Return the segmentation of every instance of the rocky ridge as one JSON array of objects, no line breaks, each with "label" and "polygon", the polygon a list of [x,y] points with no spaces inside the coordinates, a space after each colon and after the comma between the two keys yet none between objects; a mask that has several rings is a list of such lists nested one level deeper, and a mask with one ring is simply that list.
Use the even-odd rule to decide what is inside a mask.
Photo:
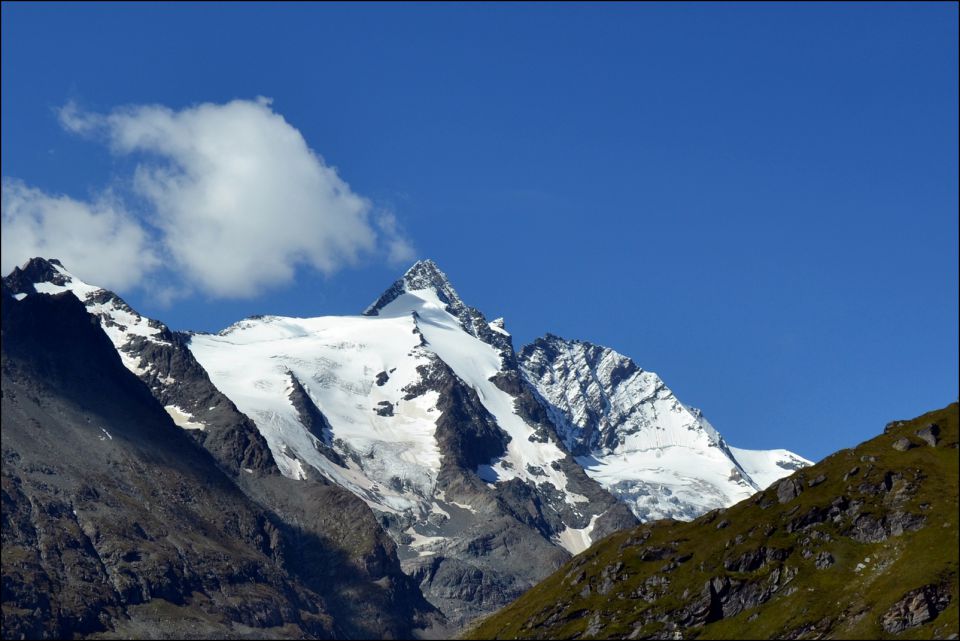
[{"label": "rocky ridge", "polygon": [[786,451],[759,451],[731,448],[698,409],[684,405],[655,373],[642,369],[633,360],[613,350],[584,341],[563,339],[549,334],[522,348],[518,358],[524,375],[536,389],[563,442],[590,477],[627,504],[641,521],[662,518],[691,519],[711,509],[726,507],[755,493],[775,480],[810,464],[808,460]]},{"label": "rocky ridge", "polygon": [[854,448],[841,451],[774,484],[762,492],[727,509],[714,510],[691,522],[657,521],[609,537],[577,557],[511,605],[483,621],[465,638],[898,638],[956,638],[958,623],[958,407],[956,403],[909,421],[892,422],[881,435]]}]

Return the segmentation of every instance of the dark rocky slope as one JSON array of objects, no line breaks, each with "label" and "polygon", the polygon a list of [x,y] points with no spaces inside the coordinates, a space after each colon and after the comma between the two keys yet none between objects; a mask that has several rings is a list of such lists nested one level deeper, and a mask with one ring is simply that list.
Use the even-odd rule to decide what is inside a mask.
[{"label": "dark rocky slope", "polygon": [[[177,441],[187,438],[208,451],[213,464],[241,490],[254,508],[269,512],[284,535],[286,567],[294,568],[303,583],[322,593],[339,615],[338,636],[411,636],[425,615],[428,625],[438,618],[417,587],[401,570],[396,546],[364,503],[348,491],[316,475],[298,482],[281,476],[267,445],[252,421],[213,385],[186,345],[187,335],[170,331],[162,322],[143,318],[114,293],[102,289],[86,301],[86,310],[99,320],[101,329],[116,326],[115,317],[146,322],[159,333],[147,341],[125,327],[117,326],[127,336],[125,344],[116,347],[101,331],[92,345],[108,344],[116,356],[119,352],[137,364],[138,377],[124,368],[124,379],[140,379],[143,385],[132,385],[138,394],[152,394],[166,420],[164,426],[173,425],[161,406],[174,405],[196,416],[203,409],[204,430],[175,428]],[[4,278],[4,289],[11,294],[30,294],[19,303],[5,296],[5,312],[13,321],[22,315],[28,300],[50,298],[36,295],[35,283],[65,284],[58,260],[33,259]],[[7,344],[26,360],[37,357],[31,350],[50,350],[61,339],[53,329],[41,332],[34,328],[32,343],[17,335]],[[87,389],[86,402],[100,406],[123,402],[122,392],[105,385]],[[77,359],[61,374],[64,381],[86,376],[82,359]],[[40,379],[49,386],[53,383],[41,374]],[[4,337],[9,333],[4,315]],[[70,352],[61,346],[60,357]]]},{"label": "dark rocky slope", "polygon": [[297,484],[270,472],[232,474],[222,457],[207,452],[173,422],[145,385],[124,367],[112,343],[73,295],[31,296],[16,302],[3,284],[2,478],[2,632],[4,638],[69,638],[87,636],[194,638],[408,637],[430,608],[400,569],[394,546],[363,503],[342,489],[319,482]]},{"label": "dark rocky slope", "polygon": [[[82,302],[88,311],[100,320],[102,327],[114,329],[125,338],[115,348],[137,365],[139,377],[162,406],[174,405],[193,415],[203,415],[204,430],[187,430],[187,434],[198,441],[211,453],[222,468],[234,477],[243,472],[257,476],[278,474],[277,466],[265,441],[251,420],[237,410],[236,406],[211,383],[207,374],[187,347],[188,335],[172,331],[159,321],[144,318],[113,292],[99,289]],[[12,294],[36,294],[38,284],[70,285],[62,271],[63,265],[56,259],[33,258],[22,267],[16,267],[3,281]],[[157,333],[148,339],[120,322],[118,318],[126,322],[135,321],[144,323]]]},{"label": "dark rocky slope", "polygon": [[954,404],[911,420],[890,423],[883,434],[852,449],[843,450],[726,510],[715,510],[691,522],[657,521],[608,537],[574,559],[514,603],[480,623],[466,638],[958,638],[958,405]]}]

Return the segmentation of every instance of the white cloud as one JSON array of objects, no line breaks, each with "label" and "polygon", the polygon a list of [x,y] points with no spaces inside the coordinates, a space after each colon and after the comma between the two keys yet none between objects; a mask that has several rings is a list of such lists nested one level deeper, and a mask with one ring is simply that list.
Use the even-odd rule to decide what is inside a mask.
[{"label": "white cloud", "polygon": [[61,125],[65,129],[73,133],[82,134],[88,134],[92,133],[97,129],[103,126],[105,119],[101,116],[81,111],[74,101],[70,101],[57,111],[58,118]]},{"label": "white cloud", "polygon": [[57,258],[85,280],[109,288],[121,289],[139,284],[144,276],[159,265],[158,257],[148,244],[148,235],[138,222],[107,192],[93,202],[82,202],[66,196],[51,196],[18,180],[5,178],[2,182],[2,233],[0,237],[0,251],[3,273],[7,274],[16,266],[35,256]]},{"label": "white cloud", "polygon": [[398,221],[394,213],[385,209],[377,217],[377,226],[386,240],[387,260],[392,265],[399,265],[407,263],[415,257],[416,253],[414,247],[402,232]]},{"label": "white cloud", "polygon": [[[68,131],[106,141],[117,155],[136,155],[139,161],[130,184],[149,206],[140,214],[157,232],[158,251],[185,286],[223,297],[248,297],[291,280],[299,266],[308,266],[326,274],[370,256],[380,256],[393,263],[411,258],[414,252],[391,212],[377,212],[369,200],[358,194],[308,146],[301,133],[271,108],[271,100],[260,97],[253,101],[238,100],[225,104],[207,103],[177,111],[158,105],[126,107],[106,114],[85,113],[70,102],[59,111],[60,122]],[[34,234],[10,241],[14,247],[43,245],[46,256],[59,255],[69,269],[74,269],[68,256],[57,248],[66,238],[45,227]],[[6,182],[4,186],[4,232],[22,228],[22,208],[7,213]],[[30,189],[40,209],[57,200]],[[135,229],[133,218],[114,208],[113,213]],[[94,206],[67,199],[78,210],[95,211]],[[113,268],[122,272],[127,268],[119,251]],[[148,236],[141,222],[142,239]],[[138,272],[138,278],[155,263]]]}]

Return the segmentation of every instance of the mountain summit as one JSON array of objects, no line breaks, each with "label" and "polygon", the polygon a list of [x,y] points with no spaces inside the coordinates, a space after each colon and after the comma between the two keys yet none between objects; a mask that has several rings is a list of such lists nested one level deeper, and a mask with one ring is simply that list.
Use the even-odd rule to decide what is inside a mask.
[{"label": "mountain summit", "polygon": [[482,312],[463,303],[446,274],[429,258],[415,263],[374,302],[362,314],[369,316],[402,315],[421,312],[424,307],[439,307],[457,319],[461,328],[470,335],[497,348],[504,359],[511,360],[514,356],[511,338],[501,318],[489,323]]},{"label": "mountain summit", "polygon": [[441,302],[448,306],[463,307],[463,303],[444,272],[439,269],[435,262],[429,259],[424,259],[417,262],[406,271],[403,276],[399,279],[362,313],[371,317],[379,315],[381,310],[405,293],[428,290],[433,291]]}]

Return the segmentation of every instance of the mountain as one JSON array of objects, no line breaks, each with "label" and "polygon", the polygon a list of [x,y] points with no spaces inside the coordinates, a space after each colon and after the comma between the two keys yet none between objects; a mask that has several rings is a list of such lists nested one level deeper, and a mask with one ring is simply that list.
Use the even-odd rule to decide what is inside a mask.
[{"label": "mountain", "polygon": [[351,490],[368,504],[398,543],[405,570],[419,581],[425,596],[456,624],[509,602],[595,538],[636,523],[628,510],[588,477],[556,439],[552,425],[518,369],[510,337],[501,324],[487,322],[481,312],[465,305],[435,263],[421,260],[360,316],[299,319],[271,316],[246,319],[215,335],[193,334],[188,346],[214,382],[259,427],[285,476],[301,478],[310,471]]},{"label": "mountain", "polygon": [[470,631],[466,638],[707,638],[711,639],[778,638],[957,638],[960,589],[958,585],[958,404],[909,420],[890,423],[882,434],[851,449],[842,450],[727,509],[714,510],[690,522],[656,521],[613,535],[591,547],[526,594]]},{"label": "mountain", "polygon": [[[420,594],[442,614],[442,620],[421,607],[415,621],[391,619],[390,626],[430,625],[422,634],[444,634],[507,604],[598,539],[641,521],[666,516],[691,519],[714,507],[730,505],[809,462],[784,450],[758,451],[731,449],[698,411],[681,404],[659,378],[608,348],[548,335],[517,352],[502,319],[492,321],[463,302],[445,274],[431,260],[419,261],[358,316],[303,318],[262,316],[244,319],[216,334],[170,332],[161,322],[143,317],[115,294],[80,281],[55,260],[33,259],[3,280],[18,300],[71,291],[100,323],[127,369],[141,380],[170,417],[256,505],[272,510],[289,527],[306,527],[344,551],[360,571],[357,586],[385,580],[392,588],[380,593],[383,610],[392,611],[391,598],[413,603]],[[351,543],[354,530],[365,533],[360,544]]]},{"label": "mountain", "polygon": [[[113,292],[85,283],[66,270],[57,259],[34,258],[4,278],[5,285],[18,301],[32,294],[55,294],[71,292],[86,306],[87,311],[99,320],[102,329],[116,349],[124,366],[143,381],[177,424],[188,430],[188,434],[212,453],[223,467],[233,473],[244,471],[248,474],[269,475],[276,473],[276,465],[267,445],[252,422],[238,411],[231,401],[212,385],[205,372],[186,347],[184,335],[172,332],[161,322],[143,317]],[[193,416],[203,414],[203,423],[192,421]]]},{"label": "mountain", "polygon": [[[319,479],[296,482],[279,475],[264,443],[262,457],[245,456],[258,448],[259,433],[244,435],[242,422],[218,435],[226,406],[212,406],[209,439],[195,439],[198,430],[178,428],[145,380],[130,371],[131,365],[143,370],[144,359],[123,358],[114,345],[134,328],[149,327],[168,349],[179,344],[164,327],[136,321],[119,301],[97,319],[86,310],[101,309],[103,290],[88,289],[86,309],[71,290],[35,296],[9,290],[8,284],[23,287],[24,274],[51,270],[63,278],[59,286],[84,287],[56,263],[34,261],[3,282],[2,450],[3,460],[3,638],[67,638],[102,632],[136,637],[408,637],[440,617],[401,569],[395,546],[362,501],[344,489]],[[236,452],[248,466],[268,459],[272,466],[237,470],[227,452]],[[230,433],[237,437],[230,447],[222,447]],[[193,391],[201,395],[210,391],[201,384]],[[167,350],[171,363],[184,362]],[[122,317],[128,325],[108,325]],[[109,339],[103,325],[115,331]]]},{"label": "mountain", "polygon": [[64,638],[107,630],[134,635],[161,629],[160,621],[172,617],[177,621],[166,634],[249,634],[251,627],[328,637],[337,630],[323,597],[307,588],[277,562],[284,550],[278,527],[269,515],[257,509],[191,440],[174,425],[146,388],[122,366],[118,355],[97,324],[71,294],[29,298],[19,303],[8,297],[4,287],[3,316],[3,638]]},{"label": "mountain", "polygon": [[611,349],[582,341],[569,341],[549,334],[522,349],[519,356],[521,368],[541,396],[563,442],[589,476],[630,506],[636,516],[643,521],[663,518],[690,519],[712,509],[730,506],[811,462],[785,450],[759,451],[731,448],[699,410],[683,405],[656,374],[643,370],[635,362]]}]

